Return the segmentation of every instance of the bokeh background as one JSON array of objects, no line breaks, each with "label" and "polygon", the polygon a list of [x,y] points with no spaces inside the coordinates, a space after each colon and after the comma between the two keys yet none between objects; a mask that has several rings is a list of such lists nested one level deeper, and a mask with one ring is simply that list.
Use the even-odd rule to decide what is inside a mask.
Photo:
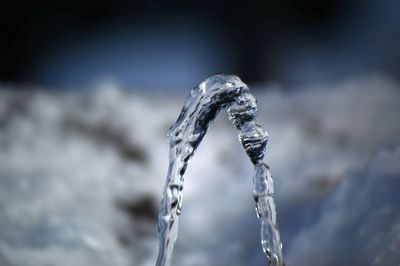
[{"label": "bokeh background", "polygon": [[[0,7],[0,266],[85,265],[147,266],[155,264],[158,246],[156,220],[168,163],[167,129],[175,120],[190,89],[209,76],[218,73],[236,73],[247,83],[258,100],[260,122],[270,135],[266,158],[274,176],[278,220],[284,245],[286,265],[400,265],[400,81],[400,2],[395,0],[325,0],[276,0],[234,2],[205,0],[93,1],[55,1],[9,1]],[[241,148],[232,125],[223,113],[216,120],[189,165],[184,192],[184,204],[173,265],[266,265],[259,242],[259,226],[252,198],[252,167]]]}]

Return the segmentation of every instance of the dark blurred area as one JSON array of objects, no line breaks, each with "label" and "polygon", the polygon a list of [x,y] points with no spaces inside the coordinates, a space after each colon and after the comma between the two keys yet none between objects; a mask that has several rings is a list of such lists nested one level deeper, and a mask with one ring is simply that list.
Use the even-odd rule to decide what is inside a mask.
[{"label": "dark blurred area", "polygon": [[287,85],[339,79],[372,72],[381,72],[396,76],[400,75],[400,20],[399,16],[400,2],[395,0],[335,0],[318,1],[314,0],[282,0],[229,2],[225,1],[164,0],[142,1],[95,1],[61,0],[57,1],[8,1],[3,3],[0,12],[0,81],[6,83],[61,88],[75,88],[85,87],[99,78],[117,80],[122,86],[146,88],[180,88],[192,86],[211,74],[223,72],[236,73],[249,83],[264,83],[270,81],[277,81]]}]

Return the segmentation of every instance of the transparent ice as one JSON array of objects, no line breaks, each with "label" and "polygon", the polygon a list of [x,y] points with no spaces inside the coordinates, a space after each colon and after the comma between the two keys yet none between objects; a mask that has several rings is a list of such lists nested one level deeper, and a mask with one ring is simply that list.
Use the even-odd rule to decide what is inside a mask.
[{"label": "transparent ice", "polygon": [[276,219],[275,203],[273,197],[273,180],[268,167],[263,161],[268,135],[261,127],[256,120],[257,109],[256,100],[245,83],[238,77],[234,75],[216,75],[207,79],[192,89],[175,124],[168,130],[168,139],[170,146],[170,159],[168,172],[162,200],[157,229],[160,237],[159,251],[156,266],[167,266],[171,264],[171,259],[178,232],[178,222],[182,207],[184,176],[188,162],[205,135],[210,124],[221,109],[226,109],[230,119],[236,128],[240,131],[239,139],[255,168],[253,179],[254,187],[253,194],[256,206],[256,212],[261,224],[261,244],[268,261],[268,265],[284,265],[282,254],[282,245]]}]

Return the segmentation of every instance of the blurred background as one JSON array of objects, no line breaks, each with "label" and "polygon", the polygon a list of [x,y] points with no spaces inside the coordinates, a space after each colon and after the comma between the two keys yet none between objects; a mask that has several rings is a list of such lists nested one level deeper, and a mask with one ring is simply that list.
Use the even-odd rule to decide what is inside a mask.
[{"label": "blurred background", "polygon": [[337,1],[295,0],[273,1],[250,1],[234,3],[223,1],[191,1],[169,0],[137,1],[72,1],[9,2],[2,7],[1,14],[0,78],[3,82],[60,88],[86,87],[90,82],[101,77],[117,79],[122,85],[132,87],[180,87],[185,88],[190,87],[212,74],[221,72],[236,73],[249,83],[259,83],[275,81],[287,83],[291,85],[301,82],[336,80],[373,71],[380,71],[399,76],[400,20],[398,16],[400,5],[396,0],[373,1],[341,0]]},{"label": "blurred background", "polygon": [[[85,265],[154,265],[157,254],[156,220],[168,163],[167,129],[177,118],[184,100],[190,89],[209,76],[218,73],[235,73],[249,85],[258,100],[260,124],[270,133],[266,159],[275,178],[275,196],[286,265],[400,265],[400,193],[400,84],[400,2],[395,0],[325,0],[274,0],[237,2],[204,0],[100,1],[55,1],[10,1],[1,5],[0,13],[0,266]],[[252,168],[237,140],[237,134],[223,113],[211,128],[189,166],[186,179],[184,205],[173,265],[266,265],[259,243],[259,227],[252,201]]]}]

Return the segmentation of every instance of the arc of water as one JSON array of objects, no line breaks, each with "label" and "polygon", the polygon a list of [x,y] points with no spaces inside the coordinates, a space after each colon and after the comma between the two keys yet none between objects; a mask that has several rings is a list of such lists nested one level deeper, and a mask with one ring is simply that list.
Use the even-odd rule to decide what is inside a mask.
[{"label": "arc of water", "polygon": [[268,265],[284,265],[282,254],[282,245],[276,219],[275,203],[273,197],[273,180],[268,167],[263,161],[268,135],[261,127],[256,120],[257,108],[256,100],[245,83],[238,77],[234,75],[215,75],[205,80],[192,89],[184,104],[183,108],[177,120],[168,131],[168,139],[170,146],[170,159],[168,172],[162,200],[157,228],[159,233],[160,243],[156,266],[170,266],[171,258],[177,237],[179,216],[182,208],[184,174],[189,160],[205,135],[209,126],[221,109],[227,109],[231,121],[240,132],[239,139],[255,168],[253,179],[254,187],[253,194],[256,206],[256,212],[261,224],[261,244],[264,253],[267,257]]}]

